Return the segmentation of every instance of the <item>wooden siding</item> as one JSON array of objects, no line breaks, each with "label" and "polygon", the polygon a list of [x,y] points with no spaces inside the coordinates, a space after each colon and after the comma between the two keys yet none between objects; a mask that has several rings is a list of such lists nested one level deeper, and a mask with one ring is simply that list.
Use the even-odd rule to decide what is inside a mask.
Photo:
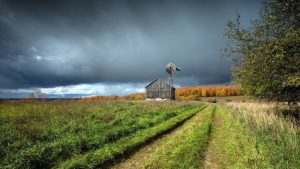
[{"label": "wooden siding", "polygon": [[160,79],[158,79],[154,81],[147,86],[146,87],[146,98],[150,98],[155,99],[155,98],[168,99],[175,100],[175,89],[174,87],[170,88],[170,85],[166,83],[162,80]]}]

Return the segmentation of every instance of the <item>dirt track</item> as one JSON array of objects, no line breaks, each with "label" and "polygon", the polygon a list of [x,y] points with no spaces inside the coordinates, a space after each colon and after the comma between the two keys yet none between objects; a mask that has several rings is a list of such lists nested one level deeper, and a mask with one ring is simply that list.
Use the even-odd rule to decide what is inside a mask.
[{"label": "dirt track", "polygon": [[128,158],[123,160],[112,166],[112,168],[117,169],[127,169],[144,168],[144,167],[148,159],[160,155],[156,153],[156,149],[157,150],[163,147],[165,148],[175,146],[181,143],[184,139],[180,139],[182,138],[189,134],[196,125],[197,123],[201,123],[203,119],[203,113],[201,113],[205,111],[209,108],[205,108],[205,109],[196,114],[195,116],[190,119],[180,126],[175,129],[169,133],[165,135],[164,135],[145,146],[138,150],[133,154],[128,157]]}]

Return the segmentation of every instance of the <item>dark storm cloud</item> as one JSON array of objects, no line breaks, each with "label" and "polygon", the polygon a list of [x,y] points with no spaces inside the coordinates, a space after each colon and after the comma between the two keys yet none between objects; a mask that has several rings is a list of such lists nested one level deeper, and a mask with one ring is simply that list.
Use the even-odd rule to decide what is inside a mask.
[{"label": "dark storm cloud", "polygon": [[176,75],[180,84],[194,84],[225,83],[230,81],[230,64],[226,59],[221,57],[219,49],[225,46],[224,37],[223,36],[226,20],[234,18],[236,13],[240,13],[246,24],[255,17],[260,7],[260,2],[243,0],[237,1],[144,1],[96,1],[53,0],[49,1],[31,0],[22,1],[10,0],[0,0],[0,88],[7,89],[37,87],[48,87],[84,83],[107,82],[146,82],[158,77],[166,78],[164,67],[166,63],[173,62],[182,67],[183,71]]}]

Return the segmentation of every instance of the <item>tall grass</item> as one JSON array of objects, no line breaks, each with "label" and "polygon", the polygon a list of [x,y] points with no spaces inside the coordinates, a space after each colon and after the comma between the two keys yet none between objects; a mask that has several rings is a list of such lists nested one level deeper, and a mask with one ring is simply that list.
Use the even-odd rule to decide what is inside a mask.
[{"label": "tall grass", "polygon": [[228,103],[227,106],[232,110],[231,114],[234,119],[242,124],[240,127],[245,127],[247,133],[253,138],[255,150],[257,154],[255,160],[252,160],[251,165],[257,168],[300,168],[300,128],[293,117],[284,117],[276,108],[275,104],[265,103]]}]

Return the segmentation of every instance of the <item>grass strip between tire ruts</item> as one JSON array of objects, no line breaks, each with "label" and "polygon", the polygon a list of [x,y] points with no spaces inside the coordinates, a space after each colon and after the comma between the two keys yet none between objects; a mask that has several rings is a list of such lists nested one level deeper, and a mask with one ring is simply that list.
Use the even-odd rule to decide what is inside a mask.
[{"label": "grass strip between tire ruts", "polygon": [[160,168],[171,169],[175,168],[180,169],[191,168],[189,169],[198,168],[203,168],[205,158],[205,154],[204,154],[207,149],[210,138],[210,134],[214,116],[216,110],[216,106],[213,106],[200,114],[202,115],[196,119],[189,124],[184,130],[185,131],[180,133],[176,137],[177,139],[168,142],[160,148],[156,150],[155,154],[146,162],[145,168]]},{"label": "grass strip between tire ruts", "polygon": [[132,151],[137,147],[161,135],[177,126],[182,123],[186,120],[192,117],[201,110],[202,110],[207,106],[203,105],[196,108],[182,112],[181,114],[156,126],[140,131],[132,135],[123,138],[113,143],[107,144],[101,148],[94,151],[91,151],[85,154],[77,156],[69,160],[62,163],[57,167],[62,168],[93,168],[98,167],[109,161],[113,160],[113,159],[126,153]]}]

